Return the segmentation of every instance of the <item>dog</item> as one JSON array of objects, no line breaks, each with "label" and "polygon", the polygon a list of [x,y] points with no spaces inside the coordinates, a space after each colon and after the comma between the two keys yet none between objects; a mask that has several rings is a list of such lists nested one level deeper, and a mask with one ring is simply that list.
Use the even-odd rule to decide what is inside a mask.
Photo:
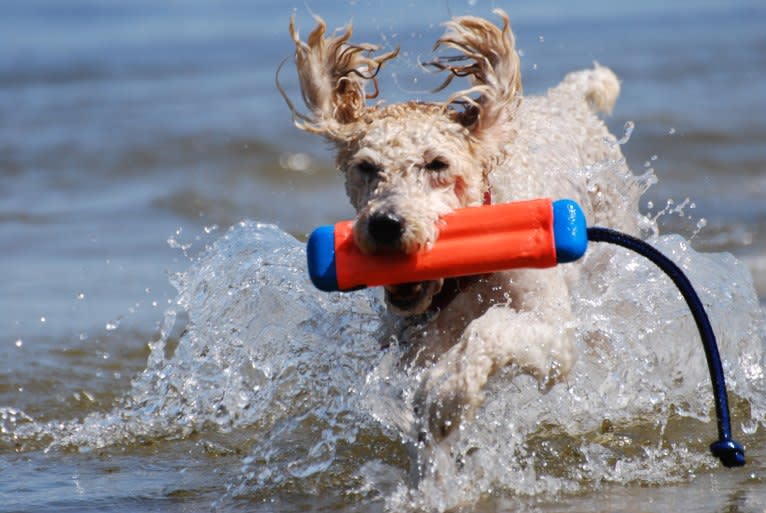
[{"label": "dog", "polygon": [[[638,233],[637,208],[626,208],[624,194],[588,181],[580,171],[601,162],[619,162],[628,174],[618,142],[597,114],[610,113],[621,89],[616,74],[601,65],[571,73],[543,96],[523,96],[519,56],[506,12],[495,10],[502,22],[500,26],[482,18],[466,16],[452,18],[435,46],[458,54],[437,58],[427,66],[447,74],[444,87],[455,77],[467,77],[471,84],[439,103],[367,104],[378,95],[377,75],[387,62],[397,57],[399,48],[381,54],[378,45],[351,43],[352,27],[328,35],[321,17],[305,42],[300,38],[292,16],[288,29],[295,45],[295,64],[307,113],[301,113],[280,87],[298,128],[325,138],[335,148],[337,168],[345,175],[345,189],[357,215],[352,232],[357,246],[367,254],[390,254],[426,251],[439,237],[439,217],[458,208],[544,197],[573,199],[582,206],[588,219],[630,233]],[[482,389],[493,374],[506,367],[535,376],[543,390],[565,380],[576,359],[570,286],[579,276],[578,264],[543,270],[514,270],[483,276],[385,286],[385,301],[390,312],[405,320],[401,334],[409,348],[407,361],[426,370],[414,403],[423,423],[418,435],[438,443],[451,435],[460,422],[483,402]]]}]

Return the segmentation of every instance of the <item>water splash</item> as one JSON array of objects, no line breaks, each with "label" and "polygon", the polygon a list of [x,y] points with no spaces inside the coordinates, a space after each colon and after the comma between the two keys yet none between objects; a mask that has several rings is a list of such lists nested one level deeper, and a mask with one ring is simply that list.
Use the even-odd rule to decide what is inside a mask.
[{"label": "water splash", "polygon": [[635,122],[629,120],[624,124],[623,129],[623,134],[621,138],[615,141],[610,138],[606,138],[605,141],[608,144],[612,146],[619,145],[624,145],[628,143],[635,129]]},{"label": "water splash", "polygon": [[[557,386],[541,395],[534,380],[523,375],[509,380],[501,374],[490,383],[487,402],[472,422],[463,426],[455,452],[461,463],[446,475],[443,466],[415,490],[402,488],[398,496],[388,498],[391,511],[413,504],[426,509],[442,510],[477,501],[489,489],[518,496],[580,491],[608,483],[664,484],[687,480],[690,472],[718,464],[708,453],[707,444],[716,438],[715,424],[711,422],[712,398],[704,354],[693,323],[674,286],[657,268],[637,255],[607,246],[593,245],[587,257],[588,277],[574,291],[575,312],[580,320],[578,331],[579,359],[566,385]],[[680,236],[663,236],[650,241],[682,266],[697,287],[718,335],[731,395],[748,401],[749,411],[737,411],[735,415],[751,433],[766,421],[763,318],[747,269],[729,254],[699,255]]]}]

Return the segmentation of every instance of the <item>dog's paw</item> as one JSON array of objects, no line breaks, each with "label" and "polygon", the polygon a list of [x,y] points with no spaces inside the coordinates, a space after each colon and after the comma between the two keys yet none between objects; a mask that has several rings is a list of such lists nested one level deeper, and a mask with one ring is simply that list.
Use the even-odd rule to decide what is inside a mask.
[{"label": "dog's paw", "polygon": [[420,421],[419,441],[440,443],[445,439],[451,437],[455,431],[483,400],[483,396],[480,387],[473,386],[463,371],[463,367],[459,362],[452,359],[442,359],[423,373],[421,384],[416,394],[414,403],[416,416]]}]

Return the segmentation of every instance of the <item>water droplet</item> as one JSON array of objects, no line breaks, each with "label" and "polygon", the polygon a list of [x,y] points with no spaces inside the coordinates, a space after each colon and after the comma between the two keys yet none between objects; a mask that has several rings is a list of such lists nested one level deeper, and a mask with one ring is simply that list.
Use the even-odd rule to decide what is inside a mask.
[{"label": "water droplet", "polygon": [[105,328],[108,331],[112,331],[116,330],[119,326],[120,323],[119,320],[113,320],[106,323]]},{"label": "water droplet", "polygon": [[79,292],[76,297],[77,297],[78,300],[84,300],[85,296],[85,293],[83,292]]},{"label": "water droplet", "polygon": [[741,423],[741,428],[744,433],[749,435],[753,434],[757,431],[759,424],[757,420],[751,419],[747,419]]},{"label": "water droplet", "polygon": [[635,128],[635,123],[632,121],[627,121],[624,125],[624,129],[623,136],[617,142],[617,144],[622,145],[626,144],[629,140]]},{"label": "water droplet", "polygon": [[41,316],[40,318],[40,322],[42,323],[46,323],[47,321],[46,317],[45,316]]},{"label": "water droplet", "polygon": [[676,129],[671,127],[668,132],[669,135],[673,135],[676,134]]},{"label": "water droplet", "polygon": [[696,228],[690,237],[690,240],[696,238],[699,233],[707,226],[708,222],[705,218],[700,218],[696,225]]},{"label": "water droplet", "polygon": [[544,37],[543,35],[539,35],[538,38],[539,43],[544,43]]},{"label": "water droplet", "polygon": [[21,339],[17,339],[15,342],[15,346],[19,348],[23,346],[23,341]]}]

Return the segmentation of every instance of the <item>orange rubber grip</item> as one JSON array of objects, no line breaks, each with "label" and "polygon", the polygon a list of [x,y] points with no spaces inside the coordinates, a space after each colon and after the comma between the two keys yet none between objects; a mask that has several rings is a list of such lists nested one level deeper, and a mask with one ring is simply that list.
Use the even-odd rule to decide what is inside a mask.
[{"label": "orange rubber grip", "polygon": [[440,235],[432,248],[408,255],[389,254],[383,255],[364,255],[355,244],[352,233],[353,221],[343,221],[334,225],[336,270],[338,290],[348,290],[362,287],[430,280],[447,277],[489,273],[512,268],[547,268],[557,265],[553,228],[553,216],[552,199],[538,199],[505,204],[466,208],[442,217],[440,221]]}]

